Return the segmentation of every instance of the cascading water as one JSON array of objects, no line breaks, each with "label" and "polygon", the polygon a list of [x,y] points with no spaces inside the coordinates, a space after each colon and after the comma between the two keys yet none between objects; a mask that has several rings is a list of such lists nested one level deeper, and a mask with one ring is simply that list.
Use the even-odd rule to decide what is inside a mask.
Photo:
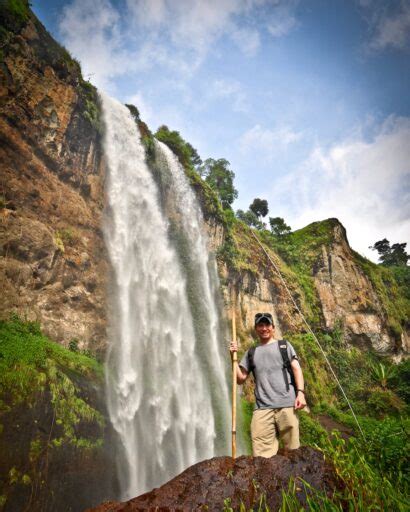
[{"label": "cascading water", "polygon": [[195,199],[177,163],[167,148],[157,146],[157,152],[167,166],[176,200],[180,207],[182,232],[180,245],[176,245],[171,232],[172,224],[165,217],[159,199],[158,189],[146,162],[138,128],[128,109],[112,99],[102,95],[103,114],[105,126],[104,150],[107,164],[107,206],[104,229],[106,244],[113,272],[109,293],[109,332],[110,344],[107,357],[107,399],[110,418],[119,438],[118,466],[122,500],[133,497],[163,483],[197,461],[211,457],[227,449],[229,403],[225,368],[218,346],[219,322],[216,304],[217,284],[215,268],[208,258],[199,209],[195,204]]}]

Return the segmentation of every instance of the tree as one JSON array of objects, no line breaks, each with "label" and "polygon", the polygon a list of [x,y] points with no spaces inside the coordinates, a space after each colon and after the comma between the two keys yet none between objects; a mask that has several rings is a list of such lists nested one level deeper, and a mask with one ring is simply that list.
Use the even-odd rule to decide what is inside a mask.
[{"label": "tree", "polygon": [[138,109],[135,105],[129,104],[125,104],[125,105],[129,110],[133,117],[136,122],[140,121],[140,114]]},{"label": "tree", "polygon": [[215,160],[211,158],[205,160],[199,170],[200,174],[210,186],[218,195],[222,204],[223,208],[229,208],[238,195],[237,191],[234,187],[233,182],[235,175],[233,171],[229,169],[230,163],[225,159],[221,159]]},{"label": "tree", "polygon": [[172,131],[165,125],[161,125],[158,129],[155,135],[156,138],[168,146],[175,154],[178,158],[181,164],[186,168],[194,168],[201,165],[202,161],[196,149],[189,143],[184,140],[178,131]]},{"label": "tree", "polygon": [[240,220],[242,221],[249,226],[258,229],[262,229],[264,228],[264,224],[262,223],[254,212],[250,210],[246,211],[246,212],[240,209],[236,211],[236,217]]},{"label": "tree", "polygon": [[370,249],[375,250],[379,253],[379,260],[383,265],[388,266],[407,266],[407,263],[410,258],[405,249],[408,243],[396,243],[391,246],[389,241],[385,238],[376,242],[374,245],[369,247]]},{"label": "tree", "polygon": [[279,236],[289,234],[291,231],[291,227],[285,223],[284,219],[280,217],[276,217],[274,218],[270,217],[269,219],[269,223],[271,228],[271,232],[275,235]]},{"label": "tree", "polygon": [[258,198],[255,198],[251,205],[250,204],[249,208],[258,218],[261,217],[265,217],[268,213],[269,212],[267,200],[262,199]]},{"label": "tree", "polygon": [[190,143],[186,143],[186,147],[187,147],[191,154],[191,162],[193,166],[197,169],[199,169],[203,162],[199,155],[197,151]]}]

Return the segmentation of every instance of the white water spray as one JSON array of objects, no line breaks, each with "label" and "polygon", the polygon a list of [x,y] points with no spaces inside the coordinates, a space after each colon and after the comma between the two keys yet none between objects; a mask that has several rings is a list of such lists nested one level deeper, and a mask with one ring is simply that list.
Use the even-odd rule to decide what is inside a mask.
[{"label": "white water spray", "polygon": [[[128,109],[116,101],[102,96],[105,131],[104,148],[107,165],[107,204],[104,233],[113,275],[109,293],[110,301],[109,332],[110,344],[107,357],[107,398],[110,418],[119,438],[118,465],[122,499],[128,499],[163,483],[194,463],[216,455],[216,445],[226,450],[229,407],[225,370],[218,347],[218,313],[215,305],[216,281],[209,277],[208,255],[200,226],[200,218],[194,211],[194,198],[188,186],[177,172],[172,180],[175,193],[180,195],[178,200],[190,205],[182,216],[186,245],[189,249],[189,270],[185,271],[180,252],[172,245],[168,232],[169,224],[162,211],[157,188],[147,164],[138,129]],[[200,336],[197,323],[209,323],[205,336]],[[193,292],[194,282],[192,272],[195,268],[199,295]],[[222,413],[215,409],[216,396]],[[195,317],[199,314],[207,316],[207,321]]]}]

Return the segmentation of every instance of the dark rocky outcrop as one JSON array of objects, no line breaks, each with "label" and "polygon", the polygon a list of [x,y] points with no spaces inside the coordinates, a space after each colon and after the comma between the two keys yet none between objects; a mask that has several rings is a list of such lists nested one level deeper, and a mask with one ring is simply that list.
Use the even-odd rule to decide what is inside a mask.
[{"label": "dark rocky outcrop", "polygon": [[282,490],[287,491],[292,478],[296,483],[296,495],[302,504],[306,504],[306,492],[300,478],[316,489],[330,496],[342,486],[331,465],[325,461],[322,453],[310,447],[303,447],[286,453],[282,451],[272,458],[252,457],[242,456],[235,460],[228,457],[218,457],[196,464],[159,488],[124,503],[107,502],[86,512],[96,512],[167,511],[188,511],[199,510],[220,511],[224,509],[224,502],[237,511],[243,502],[246,510],[258,505],[261,499],[266,499],[266,504],[272,511],[277,510],[282,501]]}]

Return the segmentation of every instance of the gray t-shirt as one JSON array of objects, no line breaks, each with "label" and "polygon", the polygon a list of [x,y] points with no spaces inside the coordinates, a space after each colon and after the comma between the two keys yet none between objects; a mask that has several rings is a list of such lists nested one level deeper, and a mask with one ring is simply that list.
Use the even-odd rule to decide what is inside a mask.
[{"label": "gray t-shirt", "polygon": [[[254,370],[256,407],[261,409],[274,408],[293,407],[295,400],[295,389],[290,383],[291,376],[288,370],[289,391],[286,390],[286,385],[282,369],[283,367],[283,361],[278,344],[277,339],[272,342],[265,345],[258,345],[255,350],[253,358]],[[248,350],[244,355],[239,365],[249,372]],[[291,344],[287,342],[289,360],[297,359],[296,352]]]}]

